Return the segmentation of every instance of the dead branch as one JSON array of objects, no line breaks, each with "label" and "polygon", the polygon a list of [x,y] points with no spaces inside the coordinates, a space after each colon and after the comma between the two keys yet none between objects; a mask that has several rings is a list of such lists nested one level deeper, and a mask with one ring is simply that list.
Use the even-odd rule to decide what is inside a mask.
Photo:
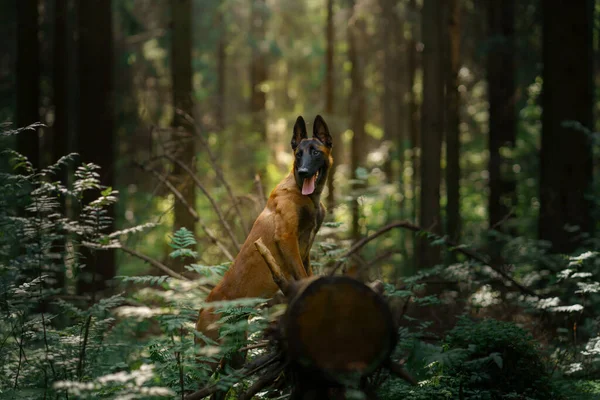
[{"label": "dead branch", "polygon": [[468,257],[487,265],[497,273],[516,287],[523,293],[532,296],[537,296],[535,292],[517,282],[509,275],[497,266],[491,264],[489,260],[485,257],[468,248],[461,247],[445,237],[441,237],[407,221],[396,221],[381,228],[371,235],[363,238],[354,244],[340,259],[334,266],[329,275],[333,275],[343,264],[345,259],[354,253],[358,251],[368,243],[374,239],[395,228],[402,228],[410,230],[414,232],[424,232],[437,238],[442,240],[444,244],[448,247],[450,251],[455,251],[463,254]]},{"label": "dead branch", "polygon": [[280,268],[277,264],[272,254],[269,250],[264,244],[261,238],[260,238],[254,242],[254,245],[265,261],[271,272],[273,279],[278,286],[286,296],[289,292],[289,283],[283,274]]},{"label": "dead branch", "polygon": [[[255,374],[255,373],[279,360],[280,356],[277,352],[273,354],[268,354],[248,364],[244,368],[245,370],[242,374],[242,378],[246,378],[250,376]],[[204,398],[222,389],[216,384],[212,384],[184,397],[185,400],[199,400]]]},{"label": "dead branch", "polygon": [[118,248],[129,254],[138,258],[159,269],[168,274],[168,275],[177,279],[189,281],[190,279],[174,271],[165,265],[156,260],[153,259],[145,255],[127,247],[120,245]]},{"label": "dead branch", "polygon": [[263,209],[266,205],[266,199],[264,191],[262,185],[261,178],[259,174],[255,174],[255,179],[254,181],[258,197],[259,197],[260,205],[261,203]]},{"label": "dead branch", "polygon": [[179,190],[164,176],[155,170],[139,163],[135,163],[145,171],[151,173],[165,185],[187,209],[188,211],[195,221],[199,223],[203,230],[210,239],[231,262],[234,258],[224,245],[222,244],[210,230],[194,209],[185,199]]},{"label": "dead branch", "polygon": [[249,230],[236,201],[230,186],[224,177],[223,172],[218,163],[216,158],[204,136],[199,131],[193,117],[181,110],[177,109],[176,112],[181,115],[191,124],[195,127],[196,136],[200,139],[201,143],[207,152],[212,167],[215,172],[217,177],[224,186],[233,204],[244,231],[244,235],[248,236]]},{"label": "dead branch", "polygon": [[238,352],[242,352],[253,349],[268,347],[269,343],[268,341],[264,341],[262,342],[256,343],[256,344],[243,347],[238,350]]},{"label": "dead branch", "polygon": [[236,252],[240,252],[240,246],[231,227],[223,215],[220,208],[214,199],[207,190],[202,183],[194,173],[189,166],[179,160],[168,154],[164,155],[172,162],[180,166],[194,181],[196,185],[204,194],[211,204],[215,212],[223,227],[230,237],[232,243],[236,250]]},{"label": "dead branch", "polygon": [[262,376],[244,393],[240,396],[239,400],[250,400],[259,392],[274,382],[285,368],[287,364],[282,364],[284,365],[279,365],[274,368],[266,373]]}]

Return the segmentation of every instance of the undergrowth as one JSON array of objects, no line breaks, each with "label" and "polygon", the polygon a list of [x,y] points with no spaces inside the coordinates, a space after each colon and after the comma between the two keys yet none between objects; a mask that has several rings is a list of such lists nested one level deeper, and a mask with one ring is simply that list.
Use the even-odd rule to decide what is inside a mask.
[{"label": "undergrowth", "polygon": [[[197,360],[214,362],[237,353],[241,347],[256,344],[266,326],[281,314],[282,306],[267,308],[264,299],[245,299],[211,304],[221,312],[221,336],[226,340],[216,343],[194,331],[194,324],[208,289],[226,272],[229,265],[200,265],[194,234],[182,228],[170,238],[171,257],[189,261],[186,270],[197,278],[193,280],[166,275],[116,276],[112,293],[78,293],[76,289],[82,270],[100,271],[95,254],[110,248],[119,249],[127,236],[139,234],[155,226],[151,223],[111,233],[108,209],[118,201],[118,191],[100,185],[97,165],[79,161],[76,154],[67,155],[48,168],[37,170],[21,155],[7,149],[1,156],[9,160],[12,170],[0,173],[0,333],[0,398],[175,398],[213,384],[230,391],[229,399],[256,380],[230,368],[214,373]],[[386,283],[386,296],[412,307],[438,307],[445,302],[438,294],[422,295],[429,277],[440,276],[460,281],[460,290],[470,293],[462,320],[442,338],[432,339],[425,333],[433,322],[403,315],[395,357],[405,359],[407,368],[420,380],[416,388],[379,372],[376,377],[380,399],[526,399],[599,398],[600,344],[598,310],[600,306],[600,244],[589,237],[585,247],[572,255],[559,256],[548,254],[548,245],[521,238],[506,238],[504,257],[514,263],[513,275],[540,294],[534,297],[503,288],[495,271],[470,259],[424,271],[404,279],[402,288]],[[515,323],[479,318],[479,313],[500,304],[511,304],[555,334],[541,346],[527,331]],[[316,269],[322,271],[345,252],[339,242],[322,239],[314,248]],[[72,171],[68,186],[59,179],[64,171]],[[249,361],[263,353],[259,348],[249,351]],[[204,346],[193,345],[196,334]],[[325,228],[338,228],[340,224],[328,223]]]}]

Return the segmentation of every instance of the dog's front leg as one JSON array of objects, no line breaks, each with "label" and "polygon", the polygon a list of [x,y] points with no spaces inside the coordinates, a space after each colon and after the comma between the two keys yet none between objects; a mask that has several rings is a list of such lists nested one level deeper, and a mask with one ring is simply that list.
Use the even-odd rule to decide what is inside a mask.
[{"label": "dog's front leg", "polygon": [[276,237],[275,241],[284,261],[285,265],[284,267],[291,276],[296,280],[304,279],[308,277],[307,271],[304,266],[300,255],[299,246],[297,238],[291,235],[284,237]]}]

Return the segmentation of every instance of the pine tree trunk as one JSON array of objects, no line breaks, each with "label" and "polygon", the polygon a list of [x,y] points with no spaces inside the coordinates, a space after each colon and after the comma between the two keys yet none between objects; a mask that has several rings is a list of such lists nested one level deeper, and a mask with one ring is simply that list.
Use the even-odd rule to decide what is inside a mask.
[{"label": "pine tree trunk", "polygon": [[[438,234],[442,234],[442,223],[440,213],[441,152],[444,124],[444,103],[443,38],[444,30],[443,11],[446,1],[424,0],[422,12],[423,45],[423,100],[421,124],[422,143],[420,221],[421,226]],[[420,237],[418,241],[418,252],[419,268],[426,268],[431,267],[440,261],[440,254],[439,247],[432,247],[426,238]]]},{"label": "pine tree trunk", "polygon": [[[328,120],[332,119],[334,112],[334,97],[335,93],[334,78],[334,48],[335,44],[333,16],[333,0],[327,0],[326,42],[326,47],[325,62],[326,66],[325,79],[325,113]],[[335,180],[334,180],[337,163],[341,162],[339,155],[342,144],[335,128],[332,131],[333,144],[332,155],[334,162],[330,169],[327,183],[328,189],[327,207],[331,213],[336,205],[335,194]]]},{"label": "pine tree trunk", "polygon": [[[409,122],[408,126],[410,147],[412,174],[411,181],[412,185],[411,189],[412,193],[412,218],[415,223],[418,223],[418,215],[419,197],[417,195],[420,178],[420,158],[419,153],[420,145],[419,106],[414,88],[415,84],[418,64],[417,41],[417,31],[419,26],[417,21],[411,21],[411,37],[408,43],[407,63],[408,81],[408,102]],[[416,16],[417,12],[416,0],[410,0],[409,4],[409,8]]]},{"label": "pine tree trunk", "polygon": [[[113,86],[113,47],[111,2],[103,0],[81,0],[77,3],[78,19],[78,36],[79,40],[78,55],[79,107],[77,136],[78,148],[82,161],[95,163],[101,167],[100,174],[101,183],[106,186],[115,187],[114,170],[114,157],[115,147],[114,143]],[[84,249],[86,267],[81,271],[77,285],[78,294],[89,293],[94,294],[107,289],[107,281],[115,276],[116,268],[113,250],[96,251],[93,255]],[[108,216],[114,219],[114,210],[110,207]]]},{"label": "pine tree trunk", "polygon": [[447,220],[447,235],[455,242],[459,240],[460,226],[460,199],[459,195],[460,181],[460,155],[459,108],[458,75],[460,64],[460,51],[461,13],[460,0],[449,0],[448,15],[448,55],[449,67],[447,72],[446,89],[447,122],[446,141],[446,158],[447,162],[446,171],[447,204],[446,208]]},{"label": "pine tree trunk", "polygon": [[225,23],[223,6],[221,5],[218,10],[217,23],[216,29],[220,32],[220,34],[217,46],[217,72],[218,76],[217,87],[217,99],[215,112],[217,129],[220,131],[224,130],[226,126],[225,110],[226,86],[226,66],[227,59],[226,55],[227,31]]},{"label": "pine tree trunk", "polygon": [[[515,90],[514,38],[514,0],[502,0],[488,2],[488,10],[490,50],[487,62],[489,99],[489,148],[490,156],[488,169],[490,193],[489,200],[489,222],[490,228],[500,230],[507,233],[515,233],[510,224],[514,224],[514,208],[516,204],[516,184],[514,174],[512,170],[512,160],[503,155],[509,153],[515,147],[516,133]],[[509,152],[502,150],[507,148]],[[493,252],[497,253],[498,249]]]},{"label": "pine tree trunk", "polygon": [[[191,59],[192,37],[192,0],[172,0],[173,26],[172,57],[173,104],[176,110],[173,121],[177,143],[178,159],[195,171],[195,146],[194,127],[188,119],[193,115],[192,88],[192,68]],[[179,165],[175,163],[173,175],[177,181],[177,185],[189,206],[195,209],[195,186],[192,179]],[[185,228],[195,233],[195,224],[189,213],[187,206],[177,201],[174,208],[174,231]],[[183,272],[185,260],[176,260],[173,265],[176,272]],[[187,119],[176,111],[189,115]]]},{"label": "pine tree trunk", "polygon": [[251,95],[250,108],[253,124],[253,131],[262,134],[264,139],[266,139],[266,93],[261,89],[261,84],[267,80],[267,70],[266,53],[263,47],[265,42],[267,5],[265,0],[251,0],[251,44],[252,52],[250,70],[250,75]]},{"label": "pine tree trunk", "polygon": [[[539,239],[551,241],[553,251],[564,253],[573,252],[583,239],[581,232],[590,232],[593,226],[590,217],[590,200],[586,197],[592,178],[592,158],[590,137],[579,127],[562,125],[568,121],[577,121],[588,129],[593,129],[593,102],[594,98],[593,71],[593,42],[592,37],[594,1],[584,0],[575,2],[560,0],[555,2],[543,4],[543,82],[542,103],[543,109],[541,154]],[[564,228],[568,226],[579,226],[579,232]]]},{"label": "pine tree trunk", "polygon": [[[351,227],[351,236],[353,241],[358,241],[361,235],[360,228],[360,210],[357,195],[363,185],[356,183],[357,178],[357,170],[361,163],[365,151],[364,147],[364,143],[366,116],[366,101],[364,83],[364,58],[360,54],[360,44],[364,39],[364,28],[365,21],[360,18],[355,18],[353,23],[348,25],[348,39],[349,43],[348,52],[348,57],[351,64],[350,78],[351,80],[351,92],[349,104],[350,122],[350,127],[353,132],[351,143],[350,156],[350,166],[352,179],[356,182],[352,184],[352,196],[356,198],[352,199],[351,212],[352,223]],[[354,1],[350,1],[352,9],[354,7]]]},{"label": "pine tree trunk", "polygon": [[[16,76],[17,85],[16,96],[16,121],[17,127],[24,127],[40,121],[39,107],[40,85],[40,46],[38,37],[39,23],[38,0],[18,0],[17,5],[17,43]],[[24,131],[17,136],[17,151],[26,156],[36,169],[40,167],[40,151],[38,129]]]},{"label": "pine tree trunk", "polygon": [[[69,62],[67,48],[68,36],[67,38],[68,10],[67,0],[56,0],[54,14],[54,44],[52,61],[53,65],[53,78],[54,122],[52,128],[52,163],[56,162],[59,158],[69,153],[69,134],[67,78],[69,69]],[[61,270],[55,272],[56,282],[55,287],[60,289],[64,288],[65,280],[65,271],[61,265]],[[68,185],[67,171],[62,170],[57,177],[63,184]],[[65,199],[62,195],[60,200],[62,212],[67,215]],[[57,249],[63,249],[65,245],[65,241],[61,240],[54,243]]]}]

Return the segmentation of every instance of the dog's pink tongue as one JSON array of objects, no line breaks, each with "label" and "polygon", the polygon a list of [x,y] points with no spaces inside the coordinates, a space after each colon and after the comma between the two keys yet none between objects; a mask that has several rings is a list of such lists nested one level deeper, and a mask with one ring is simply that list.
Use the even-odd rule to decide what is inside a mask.
[{"label": "dog's pink tongue", "polygon": [[304,179],[303,183],[302,192],[303,195],[309,195],[313,193],[315,188],[316,174],[311,177],[312,178]]}]

